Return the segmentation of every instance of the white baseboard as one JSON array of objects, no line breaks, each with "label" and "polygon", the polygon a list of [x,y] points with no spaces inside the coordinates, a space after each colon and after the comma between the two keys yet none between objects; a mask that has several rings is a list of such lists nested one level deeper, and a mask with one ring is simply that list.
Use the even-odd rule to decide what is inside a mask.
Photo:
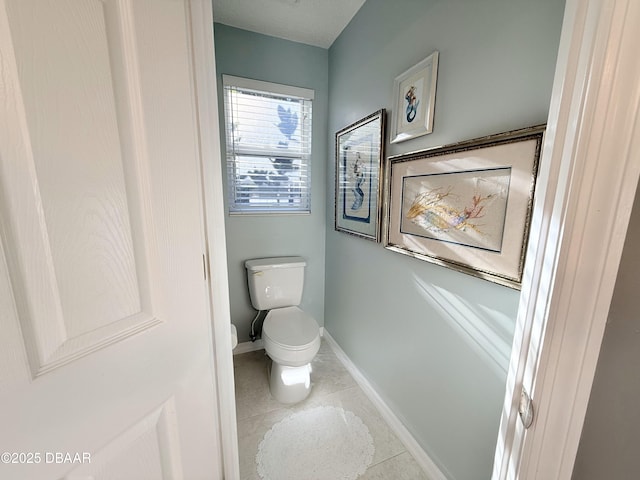
[{"label": "white baseboard", "polygon": [[327,343],[332,349],[337,357],[358,384],[365,394],[378,410],[381,415],[408,451],[411,454],[430,480],[447,480],[447,476],[441,471],[412,435],[376,391],[371,384],[350,359],[328,332],[325,330],[323,336]]},{"label": "white baseboard", "polygon": [[254,342],[249,341],[247,342],[239,343],[233,351],[233,356],[237,355],[250,352],[264,349],[264,343],[262,339],[259,339]]}]

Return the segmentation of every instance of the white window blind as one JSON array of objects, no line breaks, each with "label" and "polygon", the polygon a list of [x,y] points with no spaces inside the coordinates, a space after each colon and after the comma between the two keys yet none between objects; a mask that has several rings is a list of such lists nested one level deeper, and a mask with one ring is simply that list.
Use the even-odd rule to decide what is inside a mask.
[{"label": "white window blind", "polygon": [[224,75],[223,79],[225,98],[226,152],[229,192],[229,209],[231,214],[254,213],[310,213],[310,175],[312,108],[313,91],[295,87],[291,87]]}]

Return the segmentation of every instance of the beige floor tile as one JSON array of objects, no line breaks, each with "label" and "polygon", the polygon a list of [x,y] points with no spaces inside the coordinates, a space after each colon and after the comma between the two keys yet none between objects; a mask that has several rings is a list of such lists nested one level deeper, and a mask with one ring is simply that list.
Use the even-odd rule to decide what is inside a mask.
[{"label": "beige floor tile", "polygon": [[267,366],[270,361],[262,350],[234,356],[234,363],[235,388],[236,400],[236,410],[238,420],[282,408],[282,405],[278,402],[270,395],[267,377]]},{"label": "beige floor tile", "polygon": [[319,396],[332,393],[352,387],[357,385],[355,381],[337,358],[327,343],[323,341],[319,351],[312,363],[312,385],[314,396]]},{"label": "beige floor tile", "polygon": [[312,390],[308,398],[302,402],[291,406],[282,405],[272,398],[269,392],[267,370],[270,361],[263,351],[251,352],[234,357],[234,368],[236,380],[236,394],[241,480],[260,480],[257,473],[255,459],[259,445],[267,431],[276,423],[291,414],[320,406],[334,406],[348,410],[360,417],[369,430],[374,442],[375,451],[372,465],[362,478],[368,480],[386,479],[403,480],[421,480],[426,479],[420,468],[382,418],[375,407],[358,386],[327,344],[323,341],[319,352],[312,364]]},{"label": "beige floor tile", "polygon": [[359,480],[429,480],[418,464],[407,451],[385,461],[372,466],[364,474],[357,479]]}]

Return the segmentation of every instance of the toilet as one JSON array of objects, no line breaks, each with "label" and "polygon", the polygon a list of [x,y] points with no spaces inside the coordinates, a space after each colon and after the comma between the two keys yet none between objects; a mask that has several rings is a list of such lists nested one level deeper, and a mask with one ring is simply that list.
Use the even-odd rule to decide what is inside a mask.
[{"label": "toilet", "polygon": [[274,257],[248,260],[244,263],[248,274],[248,286],[252,304],[255,309],[261,311],[268,311],[263,323],[262,334],[266,354],[271,358],[272,362],[269,378],[270,390],[273,397],[281,403],[290,404],[304,400],[309,395],[311,388],[311,362],[319,350],[320,344],[319,326],[313,317],[298,307],[301,301],[304,281],[305,260],[300,257]]}]

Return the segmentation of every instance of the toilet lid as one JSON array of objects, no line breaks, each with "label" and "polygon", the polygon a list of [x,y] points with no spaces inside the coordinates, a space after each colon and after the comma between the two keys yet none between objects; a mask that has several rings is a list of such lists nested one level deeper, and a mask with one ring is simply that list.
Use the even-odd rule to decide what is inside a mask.
[{"label": "toilet lid", "polygon": [[293,349],[304,348],[314,341],[319,335],[319,327],[314,318],[297,307],[287,307],[270,310],[264,322],[262,331],[263,337],[268,337],[273,342],[287,349]]}]

